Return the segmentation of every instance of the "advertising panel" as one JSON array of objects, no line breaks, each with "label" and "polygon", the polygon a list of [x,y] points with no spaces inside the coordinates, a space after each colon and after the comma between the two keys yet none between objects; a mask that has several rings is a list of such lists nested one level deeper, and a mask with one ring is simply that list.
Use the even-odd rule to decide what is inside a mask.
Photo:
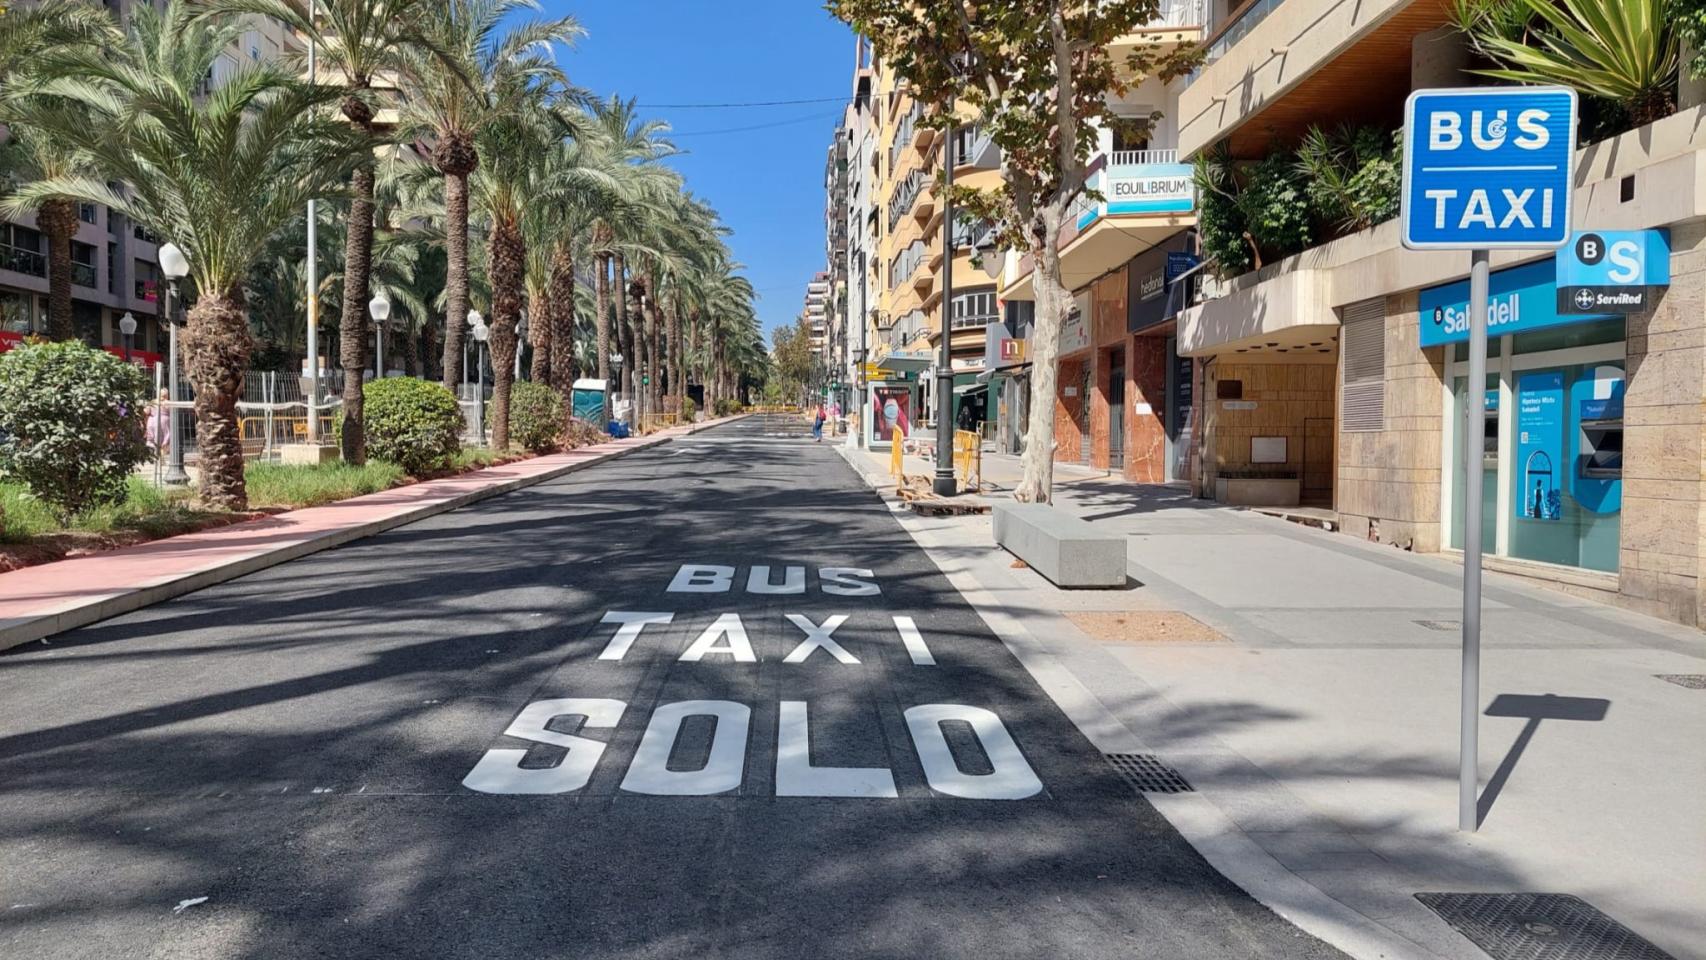
[{"label": "advertising panel", "polygon": [[1563,503],[1562,477],[1564,430],[1564,374],[1557,369],[1520,374],[1518,379],[1517,464],[1521,478],[1520,490],[1522,495],[1514,506],[1516,517],[1529,520],[1556,521],[1562,519]]},{"label": "advertising panel", "polygon": [[905,436],[912,436],[910,413],[911,388],[906,386],[878,386],[872,387],[874,400],[873,436],[876,441],[887,442],[892,441],[894,429],[898,426]]},{"label": "advertising panel", "polygon": [[[1607,318],[1607,313],[1576,315],[1559,313],[1555,288],[1556,268],[1551,258],[1491,273],[1489,280],[1488,333],[1490,337]],[[1469,337],[1468,316],[1469,281],[1465,279],[1454,283],[1423,289],[1420,294],[1420,346],[1425,347],[1467,341]]]}]

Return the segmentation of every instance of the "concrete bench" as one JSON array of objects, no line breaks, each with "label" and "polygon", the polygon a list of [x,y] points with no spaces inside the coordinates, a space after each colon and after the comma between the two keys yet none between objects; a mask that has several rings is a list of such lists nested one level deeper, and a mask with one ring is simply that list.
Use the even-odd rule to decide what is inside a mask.
[{"label": "concrete bench", "polygon": [[1098,588],[1124,587],[1126,581],[1126,542],[1122,536],[1100,531],[1091,524],[1050,505],[1012,502],[994,504],[992,520],[995,542],[1061,588],[1083,587]]}]

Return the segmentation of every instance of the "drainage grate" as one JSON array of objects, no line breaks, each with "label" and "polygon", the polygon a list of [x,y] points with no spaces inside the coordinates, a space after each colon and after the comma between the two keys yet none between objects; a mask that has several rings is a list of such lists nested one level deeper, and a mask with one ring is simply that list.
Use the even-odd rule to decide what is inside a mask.
[{"label": "drainage grate", "polygon": [[1577,897],[1560,894],[1477,894],[1419,893],[1416,898],[1495,960],[1675,960],[1672,956]]},{"label": "drainage grate", "polygon": [[1175,770],[1161,761],[1154,754],[1104,754],[1105,758],[1126,783],[1139,793],[1162,793],[1167,794],[1194,792],[1194,788]]},{"label": "drainage grate", "polygon": [[1413,622],[1429,630],[1445,632],[1458,632],[1461,628],[1461,620],[1438,620],[1420,619]]},{"label": "drainage grate", "polygon": [[1706,674],[1659,674],[1654,677],[1688,689],[1706,689]]}]

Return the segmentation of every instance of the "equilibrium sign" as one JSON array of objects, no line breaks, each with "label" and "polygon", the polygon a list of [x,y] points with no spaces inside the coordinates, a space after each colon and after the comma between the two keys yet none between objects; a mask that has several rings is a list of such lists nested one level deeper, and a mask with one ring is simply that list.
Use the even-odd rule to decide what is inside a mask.
[{"label": "equilibrium sign", "polygon": [[1512,87],[1414,91],[1407,101],[1402,204],[1402,243],[1412,249],[1557,248],[1569,241],[1576,110],[1576,93],[1562,88]]}]

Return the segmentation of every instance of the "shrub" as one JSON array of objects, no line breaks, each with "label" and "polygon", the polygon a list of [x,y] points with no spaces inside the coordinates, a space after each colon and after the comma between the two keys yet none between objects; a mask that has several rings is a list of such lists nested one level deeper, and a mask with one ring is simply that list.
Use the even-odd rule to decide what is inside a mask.
[{"label": "shrub", "polygon": [[1312,127],[1297,150],[1298,172],[1308,185],[1307,192],[1318,216],[1335,229],[1351,232],[1362,230],[1397,216],[1400,212],[1402,131],[1390,135],[1377,128],[1344,126],[1331,133]]},{"label": "shrub", "polygon": [[681,400],[680,415],[683,422],[692,423],[697,411],[697,406],[691,397],[683,397]]},{"label": "shrub", "polygon": [[[544,384],[528,381],[513,383],[511,390],[509,417],[509,435],[512,442],[534,453],[548,452],[558,447],[563,425],[563,411],[560,396]],[[487,415],[491,416],[491,404],[487,405]]]},{"label": "shrub", "polygon": [[460,439],[465,423],[463,414],[453,394],[439,383],[404,377],[392,377],[367,382],[363,389],[368,452],[372,457],[395,464],[412,475],[418,476],[431,471],[448,469],[460,447]]},{"label": "shrub", "polygon": [[0,474],[24,484],[33,496],[50,507],[62,524],[95,506],[123,503],[128,493],[127,478],[150,455],[142,433],[151,384],[141,370],[110,354],[77,342],[27,344],[0,356]]},{"label": "shrub", "polygon": [[715,416],[722,417],[732,415],[742,411],[743,405],[737,400],[726,398],[722,398],[715,401]]}]

